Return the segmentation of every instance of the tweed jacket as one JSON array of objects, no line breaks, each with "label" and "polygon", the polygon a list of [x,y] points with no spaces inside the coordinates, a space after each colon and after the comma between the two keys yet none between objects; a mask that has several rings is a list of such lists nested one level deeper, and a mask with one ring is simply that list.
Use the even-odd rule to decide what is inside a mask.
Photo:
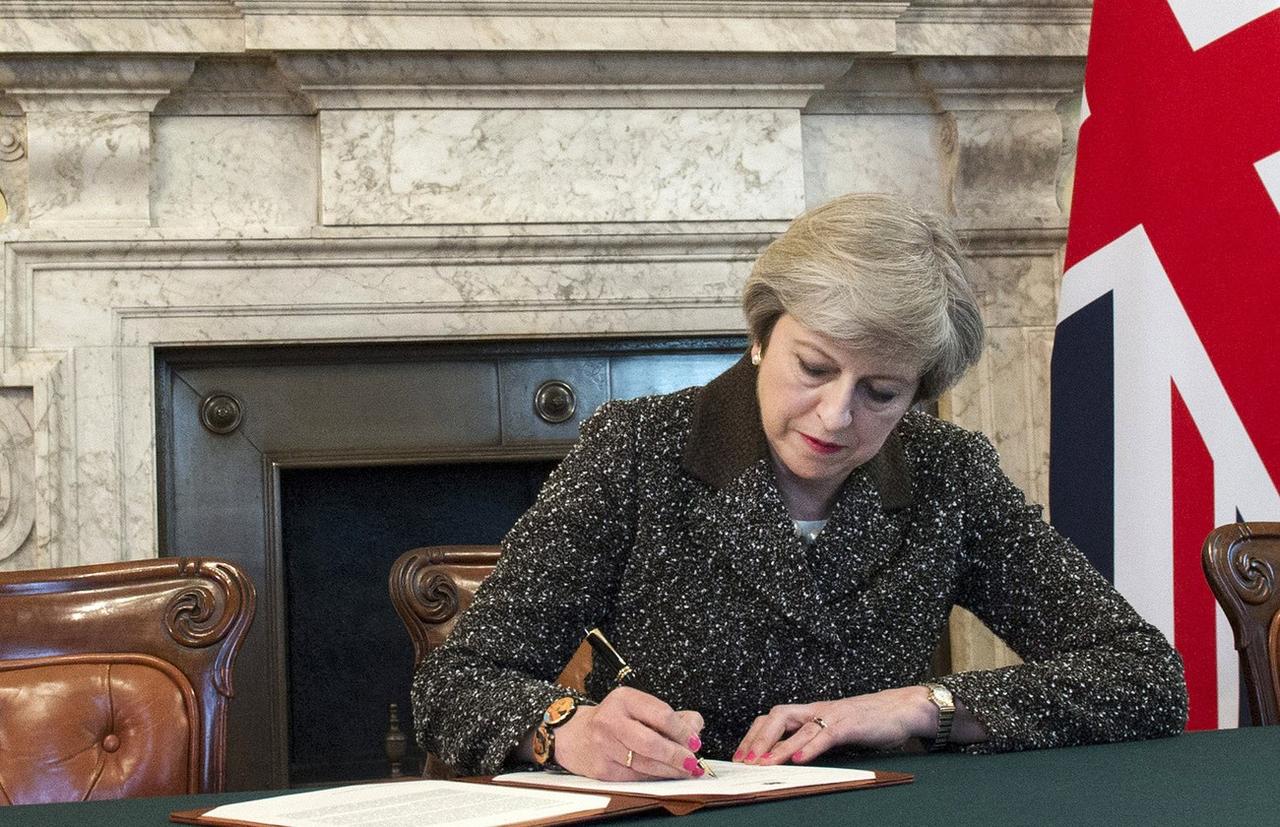
[{"label": "tweed jacket", "polygon": [[[563,690],[552,683],[589,626],[599,626],[633,665],[646,688],[678,709],[695,709],[705,717],[703,756],[728,757],[754,718],[777,704],[835,699],[916,683],[925,678],[953,603],[971,609],[1025,660],[1023,665],[944,676],[941,680],[991,733],[978,750],[1011,750],[1170,735],[1182,731],[1187,701],[1180,659],[1159,631],[1142,620],[1073,546],[1052,529],[999,469],[996,452],[985,438],[918,412],[907,413],[876,457],[852,473],[839,492],[827,525],[811,547],[798,539],[774,478],[756,397],[754,367],[745,359],[704,387],[603,406],[583,427],[580,441],[545,484],[536,502],[504,539],[501,559],[446,643],[425,658],[413,680],[415,719],[420,744],[463,773],[491,773],[510,763],[513,749]],[[608,693],[610,676],[596,668],[587,679],[587,693],[596,700]]]}]

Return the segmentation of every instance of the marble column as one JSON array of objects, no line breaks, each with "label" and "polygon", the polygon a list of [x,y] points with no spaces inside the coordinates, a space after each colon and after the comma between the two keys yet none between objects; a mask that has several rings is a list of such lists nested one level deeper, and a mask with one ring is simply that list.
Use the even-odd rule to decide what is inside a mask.
[{"label": "marble column", "polygon": [[107,58],[81,57],[12,58],[0,61],[0,84],[25,112],[28,163],[27,216],[31,227],[71,227],[125,228],[150,226],[150,113],[158,101],[189,77],[195,62],[181,58]]},{"label": "marble column", "polygon": [[[1062,198],[1063,180],[1074,166],[1072,100],[1082,85],[1082,65],[1075,59],[1049,58],[1031,60],[983,59],[963,62],[929,59],[919,63],[919,76],[945,115],[947,142],[953,147],[950,201],[958,224],[966,233],[988,330],[988,345],[980,362],[944,401],[944,414],[961,425],[983,431],[997,444],[1003,469],[1036,503],[1048,502],[1049,367],[1067,217]],[[968,613],[958,609],[952,616],[952,666],[958,671],[1019,662],[1015,655]]]}]

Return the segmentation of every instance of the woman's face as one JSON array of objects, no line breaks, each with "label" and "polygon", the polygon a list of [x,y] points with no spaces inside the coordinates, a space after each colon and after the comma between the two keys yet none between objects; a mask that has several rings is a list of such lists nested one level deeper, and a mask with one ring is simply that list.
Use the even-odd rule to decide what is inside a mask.
[{"label": "woman's face", "polygon": [[919,379],[917,367],[854,349],[809,329],[785,313],[776,322],[758,367],[757,391],[765,433],[773,455],[799,483],[832,493],[853,470],[874,456],[913,401]]}]

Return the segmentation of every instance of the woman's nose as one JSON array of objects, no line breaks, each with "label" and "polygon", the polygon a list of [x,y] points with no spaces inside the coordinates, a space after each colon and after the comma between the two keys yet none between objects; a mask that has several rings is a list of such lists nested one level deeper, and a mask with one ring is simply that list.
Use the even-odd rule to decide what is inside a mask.
[{"label": "woman's nose", "polygon": [[818,413],[823,426],[831,431],[837,431],[846,428],[852,421],[852,402],[851,393],[843,392],[837,392],[833,389],[824,395],[819,404]]}]

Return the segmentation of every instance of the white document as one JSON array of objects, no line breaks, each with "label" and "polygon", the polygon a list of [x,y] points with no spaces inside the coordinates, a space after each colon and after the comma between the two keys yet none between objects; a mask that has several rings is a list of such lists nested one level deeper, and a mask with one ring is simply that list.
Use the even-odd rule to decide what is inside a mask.
[{"label": "white document", "polygon": [[552,772],[519,772],[495,776],[495,781],[544,786],[553,786],[570,790],[606,794],[630,794],[659,797],[690,795],[740,795],[853,781],[875,779],[875,772],[863,770],[791,765],[761,766],[705,759],[706,764],[718,775],[714,778],[708,775],[698,778],[629,782],[610,782]]},{"label": "white document", "polygon": [[423,827],[427,825],[449,825],[453,827],[491,827],[600,809],[609,805],[608,797],[457,782],[425,780],[349,786],[224,805],[205,812],[205,817],[253,822],[281,827],[332,827],[349,825],[363,827]]}]

